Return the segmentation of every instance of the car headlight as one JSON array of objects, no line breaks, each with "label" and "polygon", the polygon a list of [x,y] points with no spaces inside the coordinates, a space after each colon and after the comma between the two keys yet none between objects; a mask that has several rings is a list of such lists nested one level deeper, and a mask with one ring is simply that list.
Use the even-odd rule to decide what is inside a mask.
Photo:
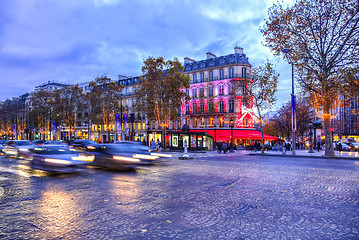
[{"label": "car headlight", "polygon": [[94,156],[78,156],[76,157],[71,157],[72,160],[85,161],[92,162],[94,160]]},{"label": "car headlight", "polygon": [[128,157],[120,156],[113,156],[113,159],[121,161],[125,161],[136,162],[140,162],[140,159]]},{"label": "car headlight", "polygon": [[63,164],[72,164],[72,162],[70,161],[58,159],[47,158],[43,159],[46,160],[44,161],[50,163]]},{"label": "car headlight", "polygon": [[160,157],[158,156],[149,155],[141,154],[135,154],[131,157],[135,158],[144,159],[151,160],[155,160]]},{"label": "car headlight", "polygon": [[172,157],[172,155],[170,154],[154,153],[151,153],[151,155],[161,157]]}]

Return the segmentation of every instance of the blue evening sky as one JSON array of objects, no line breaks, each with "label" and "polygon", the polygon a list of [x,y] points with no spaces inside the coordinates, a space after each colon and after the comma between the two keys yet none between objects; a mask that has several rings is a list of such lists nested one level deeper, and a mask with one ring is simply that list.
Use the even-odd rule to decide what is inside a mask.
[{"label": "blue evening sky", "polygon": [[233,48],[237,45],[242,47],[252,65],[258,65],[269,59],[273,62],[281,75],[278,94],[278,106],[290,100],[291,82],[291,72],[289,64],[278,57],[274,57],[262,43],[263,39],[259,30],[267,16],[267,10],[276,0],[270,0],[129,0],[0,0],[0,100],[18,96],[31,91],[37,86],[48,81],[54,81],[66,83],[80,83],[93,80],[98,76],[106,74],[116,81],[117,75],[140,76],[143,60],[150,56],[171,59],[177,57],[183,64],[183,57],[189,57],[196,60],[205,59],[205,54],[209,51],[219,56],[233,53]]}]

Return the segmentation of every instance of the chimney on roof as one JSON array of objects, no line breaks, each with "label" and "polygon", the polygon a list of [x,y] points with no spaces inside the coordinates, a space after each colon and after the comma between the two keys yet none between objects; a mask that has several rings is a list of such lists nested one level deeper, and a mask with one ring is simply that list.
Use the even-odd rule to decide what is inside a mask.
[{"label": "chimney on roof", "polygon": [[184,60],[184,64],[192,63],[196,61],[188,57],[185,57]]},{"label": "chimney on roof", "polygon": [[207,52],[206,55],[206,59],[216,58],[217,56],[214,54],[210,52]]},{"label": "chimney on roof", "polygon": [[243,48],[239,46],[236,46],[234,49],[234,53],[239,54],[243,54]]}]

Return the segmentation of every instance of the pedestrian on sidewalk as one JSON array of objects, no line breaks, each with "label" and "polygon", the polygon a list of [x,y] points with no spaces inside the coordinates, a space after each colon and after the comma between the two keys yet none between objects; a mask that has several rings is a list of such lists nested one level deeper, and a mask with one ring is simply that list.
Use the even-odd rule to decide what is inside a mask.
[{"label": "pedestrian on sidewalk", "polygon": [[320,141],[318,141],[317,143],[318,153],[320,149],[320,144],[321,146]]}]

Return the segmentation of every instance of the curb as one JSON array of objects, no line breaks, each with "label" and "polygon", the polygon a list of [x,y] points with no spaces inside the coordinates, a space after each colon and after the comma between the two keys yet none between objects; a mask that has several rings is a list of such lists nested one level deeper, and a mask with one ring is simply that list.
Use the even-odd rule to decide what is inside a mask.
[{"label": "curb", "polygon": [[359,160],[359,158],[357,157],[345,157],[336,156],[332,157],[328,156],[321,155],[323,156],[317,156],[299,155],[295,155],[277,154],[269,154],[263,153],[265,154],[259,153],[250,153],[247,155],[267,156],[265,157],[269,156],[278,157],[285,157],[302,158],[317,158],[330,159],[353,160]]}]

